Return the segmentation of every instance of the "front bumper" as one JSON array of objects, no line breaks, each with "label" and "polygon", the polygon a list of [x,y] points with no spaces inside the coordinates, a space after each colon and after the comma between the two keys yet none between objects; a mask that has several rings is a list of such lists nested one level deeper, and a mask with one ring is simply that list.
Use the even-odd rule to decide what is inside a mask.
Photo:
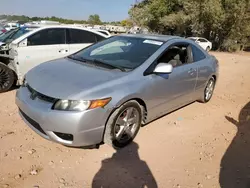
[{"label": "front bumper", "polygon": [[19,109],[19,113],[22,118],[31,129],[44,138],[64,145],[75,147],[88,146],[92,145],[99,144],[103,141],[103,135],[106,121],[109,115],[109,110],[102,108],[95,109],[82,112],[59,111],[55,110],[51,110],[53,103],[36,98],[34,101],[30,97],[30,91],[25,87],[21,87],[16,94],[16,104]]}]

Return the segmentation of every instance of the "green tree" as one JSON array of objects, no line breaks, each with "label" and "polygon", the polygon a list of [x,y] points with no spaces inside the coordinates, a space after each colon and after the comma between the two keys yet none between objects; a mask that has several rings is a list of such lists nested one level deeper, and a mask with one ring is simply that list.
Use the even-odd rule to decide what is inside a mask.
[{"label": "green tree", "polygon": [[134,5],[129,11],[131,19],[139,26],[146,27],[152,31],[160,33],[184,36],[190,36],[192,35],[205,37],[213,42],[215,47],[221,50],[234,51],[243,48],[249,40],[250,22],[250,15],[249,0],[145,0]]},{"label": "green tree", "polygon": [[127,19],[125,20],[123,20],[120,22],[121,26],[126,27],[130,27],[130,29],[133,25],[133,22],[131,20]]},{"label": "green tree", "polygon": [[102,24],[101,19],[100,21],[100,16],[96,14],[92,15],[90,15],[88,21],[89,23],[94,25],[95,23],[97,25]]}]

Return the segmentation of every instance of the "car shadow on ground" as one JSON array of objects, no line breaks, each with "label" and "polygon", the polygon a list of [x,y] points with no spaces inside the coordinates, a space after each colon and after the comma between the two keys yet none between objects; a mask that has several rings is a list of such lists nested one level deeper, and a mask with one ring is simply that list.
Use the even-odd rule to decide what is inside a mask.
[{"label": "car shadow on ground", "polygon": [[124,148],[116,151],[111,158],[103,159],[101,167],[94,177],[92,184],[92,188],[102,188],[100,187],[107,188],[124,188],[122,187],[138,188],[143,187],[156,188],[158,187],[155,179],[146,162],[141,160],[139,156],[138,151],[139,147],[137,143],[133,142],[131,144]]},{"label": "car shadow on ground", "polygon": [[21,87],[19,86],[13,85],[8,91],[8,92],[19,89]]},{"label": "car shadow on ground", "polygon": [[241,110],[237,120],[230,117],[226,116],[226,119],[237,127],[237,133],[232,142],[225,153],[221,161],[220,182],[221,188],[250,188],[250,102],[244,106]]}]

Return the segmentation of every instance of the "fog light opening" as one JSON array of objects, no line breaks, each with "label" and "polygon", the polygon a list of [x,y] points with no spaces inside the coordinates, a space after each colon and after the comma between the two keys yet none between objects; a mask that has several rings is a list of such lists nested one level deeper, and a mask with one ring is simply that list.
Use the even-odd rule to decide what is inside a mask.
[{"label": "fog light opening", "polygon": [[54,132],[54,134],[61,138],[61,139],[69,141],[73,141],[73,135],[72,134],[68,134],[64,133]]}]

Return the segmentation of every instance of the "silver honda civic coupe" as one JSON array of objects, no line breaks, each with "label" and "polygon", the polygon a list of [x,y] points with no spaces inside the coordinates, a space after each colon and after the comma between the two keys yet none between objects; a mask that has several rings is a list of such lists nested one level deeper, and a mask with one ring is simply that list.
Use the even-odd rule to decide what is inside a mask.
[{"label": "silver honda civic coupe", "polygon": [[219,62],[214,56],[210,55],[194,42],[180,37],[161,35],[124,34],[109,38],[85,48],[80,51],[65,58],[58,59],[41,64],[29,71],[26,75],[22,85],[16,93],[16,102],[21,116],[28,126],[41,136],[49,140],[71,147],[96,146],[106,143],[115,148],[121,148],[131,143],[137,134],[141,126],[177,109],[195,101],[206,103],[211,99],[218,76]]}]

